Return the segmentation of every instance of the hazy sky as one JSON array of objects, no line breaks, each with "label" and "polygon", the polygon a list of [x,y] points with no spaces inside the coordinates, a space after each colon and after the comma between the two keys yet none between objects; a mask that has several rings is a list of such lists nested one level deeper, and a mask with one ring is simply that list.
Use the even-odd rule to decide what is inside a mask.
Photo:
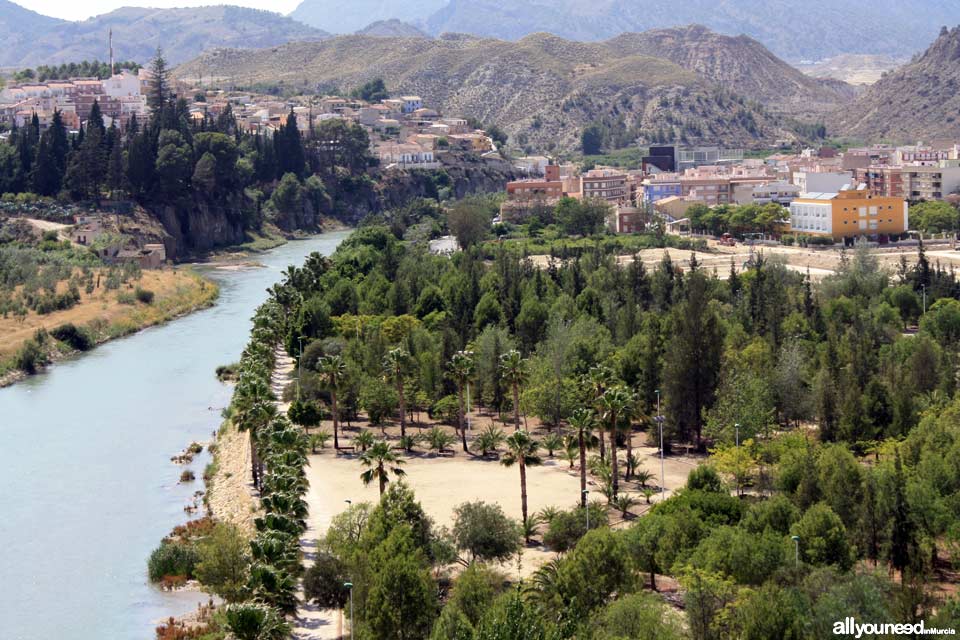
[{"label": "hazy sky", "polygon": [[41,14],[69,20],[81,20],[125,6],[145,6],[161,8],[229,4],[263,9],[286,14],[290,13],[299,4],[300,0],[110,0],[88,0],[84,1],[70,0],[13,0],[18,4]]}]

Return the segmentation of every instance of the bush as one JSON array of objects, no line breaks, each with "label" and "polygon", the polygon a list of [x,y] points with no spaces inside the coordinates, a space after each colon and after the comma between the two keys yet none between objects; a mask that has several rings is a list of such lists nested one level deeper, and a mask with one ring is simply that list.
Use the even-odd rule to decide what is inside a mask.
[{"label": "bush", "polygon": [[53,337],[78,351],[86,351],[90,349],[94,346],[95,342],[89,331],[78,327],[71,323],[66,323],[55,328],[50,332]]},{"label": "bush", "polygon": [[228,602],[234,602],[244,599],[247,594],[247,584],[251,560],[250,547],[248,542],[236,527],[223,523],[217,523],[212,534],[197,544],[198,561],[195,571],[197,579],[209,590],[222,597]]},{"label": "bush", "polygon": [[691,490],[699,490],[711,492],[724,492],[723,483],[716,470],[713,466],[707,465],[702,465],[692,470],[688,475],[687,488]]},{"label": "bush", "polygon": [[187,482],[191,482],[195,480],[195,473],[191,470],[184,470],[181,474],[180,478],[180,482],[183,483]]},{"label": "bush", "polygon": [[191,544],[169,541],[165,540],[151,554],[148,561],[148,577],[153,582],[159,582],[168,576],[180,576],[191,580],[194,576],[194,570],[199,558],[196,548]]},{"label": "bush", "polygon": [[451,394],[443,397],[436,402],[430,409],[429,414],[431,418],[437,419],[446,424],[457,425],[459,417],[459,403],[457,397]]},{"label": "bush", "polygon": [[[550,549],[556,552],[564,552],[574,547],[587,530],[586,515],[582,507],[576,507],[570,510],[559,512],[549,519],[547,530],[543,537],[544,544]],[[602,505],[595,503],[590,503],[588,507],[590,514],[590,529],[595,529],[607,525],[607,511]]]},{"label": "bush", "polygon": [[134,294],[130,292],[126,291],[122,291],[117,294],[117,301],[119,304],[130,305],[134,305],[136,302],[136,298]]},{"label": "bush", "polygon": [[155,296],[154,292],[150,290],[142,288],[138,286],[135,290],[135,296],[138,301],[144,304],[152,304]]},{"label": "bush", "polygon": [[35,374],[39,368],[43,366],[47,361],[47,357],[40,345],[35,339],[28,339],[21,347],[17,353],[14,360],[16,368],[21,370],[30,375]]},{"label": "bush", "polygon": [[506,516],[499,505],[477,501],[462,504],[455,508],[455,522],[453,528],[453,534],[458,549],[469,554],[469,560],[498,561],[505,561],[515,554],[520,544],[520,531],[518,525]]}]

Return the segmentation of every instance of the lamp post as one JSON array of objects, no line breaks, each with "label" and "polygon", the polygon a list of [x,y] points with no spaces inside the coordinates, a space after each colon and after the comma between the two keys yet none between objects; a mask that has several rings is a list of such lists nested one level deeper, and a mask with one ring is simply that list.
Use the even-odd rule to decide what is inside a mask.
[{"label": "lamp post", "polygon": [[800,538],[797,534],[790,537],[795,542],[795,563],[798,567],[799,563],[799,544]]},{"label": "lamp post", "polygon": [[303,355],[302,344],[303,340],[307,339],[306,336],[298,336],[299,350],[298,364],[297,383],[297,401],[301,400],[300,399],[300,391],[302,371],[302,353]]},{"label": "lamp post", "polygon": [[345,582],[343,586],[349,590],[350,600],[350,613],[349,618],[350,638],[353,638],[353,592],[352,590],[354,585],[350,582]]},{"label": "lamp post", "polygon": [[923,308],[923,315],[925,315],[926,309],[926,286],[927,285],[923,284],[921,286],[922,290]]},{"label": "lamp post", "polygon": [[739,450],[740,443],[739,438],[739,430],[740,426],[738,422],[735,425],[735,438],[736,446]]},{"label": "lamp post", "polygon": [[584,498],[584,506],[586,517],[586,531],[589,532],[590,526],[589,503],[588,498],[589,490],[585,489],[581,491]]},{"label": "lamp post", "polygon": [[664,418],[661,413],[660,396],[660,390],[656,388],[655,392],[657,397],[657,413],[656,420],[659,426],[660,450],[661,474],[661,503],[665,498],[665,484],[664,461],[663,423],[664,422]]}]

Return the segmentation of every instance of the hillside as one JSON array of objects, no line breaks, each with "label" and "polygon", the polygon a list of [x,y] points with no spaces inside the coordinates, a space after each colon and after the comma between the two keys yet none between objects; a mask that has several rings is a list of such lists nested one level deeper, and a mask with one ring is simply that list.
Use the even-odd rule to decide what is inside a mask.
[{"label": "hillside", "polygon": [[0,39],[4,44],[3,50],[0,54],[0,65],[9,64],[4,61],[11,57],[12,52],[22,51],[31,46],[34,39],[66,23],[63,21],[36,13],[7,0],[0,0]]},{"label": "hillside", "polygon": [[[275,13],[231,6],[212,6],[195,8],[155,9],[126,7],[80,22],[67,22],[45,18],[5,1],[0,7],[0,31],[11,28],[18,33],[14,36],[3,35],[5,46],[0,54],[0,66],[24,67],[65,62],[109,58],[108,35],[112,28],[115,58],[147,62],[158,46],[162,46],[168,59],[173,64],[195,57],[206,49],[217,47],[267,47],[295,40],[314,40],[326,37],[326,33]],[[13,8],[42,20],[26,21],[31,30],[20,33],[19,19]],[[12,28],[10,20],[7,15],[14,15]]]},{"label": "hillside", "polygon": [[960,3],[955,0],[874,0],[866,5],[859,0],[807,0],[800,2],[757,0],[673,0],[669,2],[643,3],[632,0],[448,0],[360,0],[304,0],[292,16],[333,33],[350,33],[372,20],[395,18],[415,23],[432,35],[454,32],[512,40],[542,31],[577,40],[603,40],[627,32],[698,23],[728,35],[746,34],[758,40],[782,58],[792,61],[814,61],[843,53],[884,54],[899,58],[908,57],[931,41],[941,25],[960,23]]},{"label": "hillside", "polygon": [[363,35],[383,37],[414,37],[429,38],[430,36],[411,24],[397,19],[391,19],[387,20],[380,20],[372,23],[357,32],[358,35]]},{"label": "hillside", "polygon": [[825,112],[854,97],[856,90],[842,81],[812,79],[777,57],[759,42],[747,36],[732,37],[716,33],[700,24],[683,27],[651,30],[643,33],[628,33],[604,42],[614,55],[646,55],[666,58],[686,69],[711,80],[738,93],[787,113],[809,115]]},{"label": "hillside", "polygon": [[568,150],[577,146],[582,127],[600,119],[625,143],[636,137],[718,141],[747,146],[785,136],[778,118],[715,83],[668,60],[639,54],[614,54],[609,44],[574,42],[546,34],[535,34],[514,42],[449,35],[436,40],[361,36],[342,36],[319,42],[288,45],[257,51],[215,50],[177,69],[177,76],[194,79],[201,73],[210,81],[223,83],[278,82],[297,85],[322,83],[348,89],[381,76],[393,92],[416,93],[446,113],[463,115],[499,125],[521,145],[545,150],[555,143]]},{"label": "hillside", "polygon": [[949,30],[944,28],[940,35],[926,51],[911,62],[888,74],[873,85],[852,104],[836,112],[830,122],[831,130],[841,134],[864,139],[887,139],[895,141],[914,141],[956,137],[960,135],[960,26]]},{"label": "hillside", "polygon": [[887,72],[894,69],[904,63],[884,55],[858,54],[842,54],[811,64],[798,64],[797,68],[806,74],[818,78],[830,78],[844,81],[854,85],[869,85],[875,83]]}]

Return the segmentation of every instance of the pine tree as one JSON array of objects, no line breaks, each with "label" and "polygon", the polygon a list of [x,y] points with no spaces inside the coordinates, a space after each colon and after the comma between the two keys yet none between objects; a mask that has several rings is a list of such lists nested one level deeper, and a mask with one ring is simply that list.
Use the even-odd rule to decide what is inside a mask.
[{"label": "pine tree", "polygon": [[287,116],[286,123],[280,128],[275,136],[276,149],[279,167],[279,177],[291,172],[298,177],[302,177],[305,167],[305,155],[295,113],[292,108]]},{"label": "pine tree", "polygon": [[153,113],[154,119],[159,119],[162,115],[163,110],[166,106],[169,92],[169,70],[161,48],[158,47],[151,62],[150,71],[150,84],[147,102]]},{"label": "pine tree", "polygon": [[37,154],[31,174],[31,190],[41,196],[55,196],[59,191],[62,176],[58,169],[53,152],[50,132],[45,132],[41,137],[37,150]]},{"label": "pine tree", "polygon": [[70,144],[68,134],[62,118],[62,114],[59,110],[55,110],[52,118],[51,125],[48,131],[51,136],[51,150],[57,170],[59,174],[61,184],[67,167],[67,158],[70,148]]},{"label": "pine tree", "polygon": [[892,567],[902,572],[910,565],[912,553],[916,545],[915,530],[905,492],[906,479],[903,472],[899,449],[895,453],[895,469],[892,488],[893,494],[892,511],[889,515],[890,521],[889,546],[887,554]]}]

